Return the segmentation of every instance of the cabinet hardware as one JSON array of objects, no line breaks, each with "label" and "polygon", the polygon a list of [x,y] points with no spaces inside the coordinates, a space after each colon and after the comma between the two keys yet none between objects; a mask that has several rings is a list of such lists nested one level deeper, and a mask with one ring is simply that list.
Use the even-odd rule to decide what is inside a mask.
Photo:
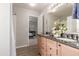
[{"label": "cabinet hardware", "polygon": [[59,46],[61,46],[60,43]]},{"label": "cabinet hardware", "polygon": [[51,47],[50,50],[52,49]]}]

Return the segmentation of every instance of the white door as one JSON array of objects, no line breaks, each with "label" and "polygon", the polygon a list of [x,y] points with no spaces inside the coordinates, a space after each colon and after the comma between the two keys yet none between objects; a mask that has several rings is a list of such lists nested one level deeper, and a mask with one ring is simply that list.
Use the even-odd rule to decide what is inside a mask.
[{"label": "white door", "polygon": [[10,54],[10,4],[8,3],[0,3],[0,56],[9,56]]}]

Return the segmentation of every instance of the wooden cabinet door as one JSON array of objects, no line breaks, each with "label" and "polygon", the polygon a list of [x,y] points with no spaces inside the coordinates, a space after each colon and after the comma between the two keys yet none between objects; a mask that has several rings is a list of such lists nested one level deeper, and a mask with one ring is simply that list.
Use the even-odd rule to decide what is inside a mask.
[{"label": "wooden cabinet door", "polygon": [[46,47],[41,47],[40,52],[41,56],[46,56]]},{"label": "wooden cabinet door", "polygon": [[38,36],[37,37],[37,46],[39,49],[40,42],[40,38],[42,37]]},{"label": "wooden cabinet door", "polygon": [[46,51],[47,47],[46,49],[47,41],[45,40],[48,40],[44,37],[41,37],[40,41],[41,39],[40,44],[40,52],[41,56],[46,56]]},{"label": "wooden cabinet door", "polygon": [[47,40],[47,56],[56,56],[56,52],[57,48],[56,43],[55,41],[48,39]]},{"label": "wooden cabinet door", "polygon": [[61,43],[57,43],[57,56],[62,56],[62,47]]},{"label": "wooden cabinet door", "polygon": [[37,41],[38,53],[40,53],[40,49],[41,47],[40,48],[41,44],[40,41],[41,43],[41,36],[37,36]]},{"label": "wooden cabinet door", "polygon": [[62,44],[61,43],[62,49],[62,56],[79,56],[79,50],[75,48],[73,48],[69,46]]}]

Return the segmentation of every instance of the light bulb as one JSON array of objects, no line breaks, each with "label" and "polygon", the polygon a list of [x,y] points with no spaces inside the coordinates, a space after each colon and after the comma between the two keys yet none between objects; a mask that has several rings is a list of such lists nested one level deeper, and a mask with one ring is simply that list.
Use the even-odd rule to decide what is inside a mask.
[{"label": "light bulb", "polygon": [[35,6],[37,4],[33,3],[28,4],[31,6]]}]

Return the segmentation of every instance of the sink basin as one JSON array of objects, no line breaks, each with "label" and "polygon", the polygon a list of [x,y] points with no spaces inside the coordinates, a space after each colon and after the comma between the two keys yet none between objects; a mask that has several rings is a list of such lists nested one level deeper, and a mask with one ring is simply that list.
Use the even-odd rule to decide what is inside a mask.
[{"label": "sink basin", "polygon": [[76,42],[76,40],[65,38],[56,38],[56,39],[68,42]]}]

